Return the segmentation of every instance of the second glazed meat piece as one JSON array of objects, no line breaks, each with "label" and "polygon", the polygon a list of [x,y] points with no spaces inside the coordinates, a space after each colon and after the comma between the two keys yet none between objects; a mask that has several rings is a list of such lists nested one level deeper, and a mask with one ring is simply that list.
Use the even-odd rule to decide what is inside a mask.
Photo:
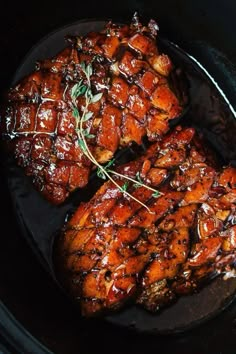
[{"label": "second glazed meat piece", "polygon": [[[161,143],[154,144],[148,151],[146,155],[135,161],[119,167],[117,171],[135,179],[139,176],[145,184],[158,188],[161,192],[158,198],[153,197],[153,191],[141,186],[137,187],[130,182],[128,188],[129,193],[147,206],[149,210],[127,196],[110,181],[106,182],[97,192],[90,202],[80,205],[66,226],[65,232],[60,238],[57,250],[57,255],[59,271],[63,278],[63,282],[74,298],[79,299],[83,314],[90,315],[105,310],[119,308],[124,303],[136,296],[139,287],[140,275],[144,269],[165,245],[167,241],[165,237],[161,240],[158,236],[155,224],[160,220],[170,211],[174,209],[183,198],[183,192],[168,189],[168,180],[171,174],[170,157],[166,159],[167,169],[163,157],[164,151],[168,156],[169,150],[168,145],[175,144],[177,148],[185,151],[194,134],[193,129],[183,130],[175,131]],[[116,182],[121,186],[127,181],[117,178]],[[162,167],[157,166],[161,158]]]},{"label": "second glazed meat piece", "polygon": [[156,140],[169,129],[169,121],[180,115],[182,109],[181,104],[168,83],[168,79],[173,66],[169,57],[159,52],[156,43],[156,36],[157,26],[154,21],[150,21],[148,27],[141,26],[136,17],[130,26],[121,26],[110,23],[100,32],[92,32],[83,37],[70,38],[67,47],[55,57],[38,63],[35,72],[24,78],[8,92],[5,109],[1,113],[1,123],[3,135],[10,141],[13,153],[19,164],[25,168],[26,174],[33,177],[33,183],[47,199],[56,204],[63,202],[70,192],[79,187],[84,187],[87,183],[91,170],[94,166],[84,154],[78,141],[75,118],[74,105],[78,108],[78,113],[82,115],[86,100],[84,95],[79,96],[73,103],[74,84],[81,84],[85,86],[89,84],[82,67],[90,65],[90,83],[93,94],[103,93],[102,98],[96,102],[89,104],[88,109],[92,116],[83,126],[84,131],[89,132],[91,138],[86,138],[89,149],[98,162],[104,163],[111,159],[118,148],[127,146],[134,142],[141,144],[143,137],[147,135],[150,140]]},{"label": "second glazed meat piece", "polygon": [[[169,303],[179,295],[194,291],[202,284],[203,278],[212,276],[216,271],[219,273],[232,271],[235,258],[235,228],[233,224],[235,209],[235,189],[236,171],[232,168],[225,169],[220,173],[214,168],[212,156],[203,151],[193,128],[177,128],[160,142],[153,145],[144,156],[135,161],[119,167],[117,171],[135,179],[139,176],[146,185],[156,188],[159,192],[158,198],[151,190],[130,182],[126,190],[148,207],[148,209],[133,200],[109,181],[104,184],[90,201],[80,206],[66,225],[64,232],[59,239],[56,249],[58,273],[64,285],[74,299],[80,303],[83,315],[87,316],[114,309],[120,308],[125,302],[137,302],[150,311],[156,311],[162,306]],[[124,179],[116,178],[117,184],[124,187]]]}]

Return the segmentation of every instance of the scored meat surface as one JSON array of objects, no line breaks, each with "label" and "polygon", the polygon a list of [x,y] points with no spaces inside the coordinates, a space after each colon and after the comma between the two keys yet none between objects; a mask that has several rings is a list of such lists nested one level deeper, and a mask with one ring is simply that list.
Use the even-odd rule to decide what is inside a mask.
[{"label": "scored meat surface", "polygon": [[90,119],[83,124],[83,128],[90,132],[90,137],[87,141],[90,151],[98,162],[104,163],[111,159],[118,148],[130,145],[133,142],[141,144],[143,136],[147,136],[150,141],[158,140],[160,136],[168,131],[170,120],[180,115],[182,109],[181,102],[170,87],[168,79],[173,67],[171,60],[167,55],[159,52],[156,42],[157,26],[152,19],[147,27],[142,26],[135,16],[130,26],[126,25],[120,26],[109,22],[105,29],[99,33],[92,32],[83,37],[76,37],[68,39],[68,46],[55,57],[38,63],[35,71],[23,79],[8,92],[6,104],[1,114],[1,129],[4,137],[10,139],[10,145],[19,165],[24,167],[27,175],[32,176],[34,185],[47,199],[56,204],[63,202],[70,192],[77,188],[82,188],[87,184],[90,173],[94,165],[84,154],[78,140],[76,129],[75,104],[81,116],[85,105],[85,98],[82,94],[73,101],[73,90],[75,84],[89,85],[83,70],[83,65],[91,64],[91,91],[95,95],[101,92],[102,96],[98,101],[89,104],[88,111],[92,113]]},{"label": "scored meat surface", "polygon": [[[62,283],[73,298],[80,304],[83,315],[88,316],[119,308],[128,302],[135,302],[154,312],[180,295],[190,293],[198,289],[204,280],[224,272],[229,276],[234,274],[236,243],[235,208],[236,198],[236,169],[229,167],[219,170],[212,154],[207,150],[193,128],[184,128],[178,127],[160,141],[152,145],[143,156],[134,161],[118,167],[116,171],[134,179],[142,180],[145,185],[153,187],[160,192],[157,196],[153,191],[132,182],[125,183],[126,188],[122,191],[109,180],[103,185],[89,202],[81,204],[67,223],[56,244],[56,265],[57,273]],[[120,177],[113,176],[122,188],[125,180]],[[144,206],[132,199],[125,192],[137,198]]]}]

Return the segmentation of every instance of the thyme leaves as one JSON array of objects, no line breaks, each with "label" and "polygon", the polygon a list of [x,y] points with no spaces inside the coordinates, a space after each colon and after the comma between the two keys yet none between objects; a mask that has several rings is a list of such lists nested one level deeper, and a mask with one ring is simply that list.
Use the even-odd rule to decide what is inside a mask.
[{"label": "thyme leaves", "polygon": [[[92,92],[91,81],[91,77],[93,73],[93,68],[91,63],[87,64],[83,61],[80,65],[85,77],[85,80],[82,79],[71,88],[71,96],[73,107],[73,115],[76,121],[75,128],[78,138],[78,143],[85,156],[93,163],[97,166],[97,176],[105,180],[108,179],[126,196],[136,201],[150,212],[151,212],[148,206],[128,192],[130,182],[132,182],[135,188],[144,187],[153,192],[152,196],[155,198],[159,197],[161,193],[155,189],[145,184],[141,178],[140,173],[138,172],[135,179],[118,172],[111,169],[115,162],[115,159],[111,159],[105,166],[99,163],[91,152],[87,142],[87,139],[95,138],[94,134],[90,134],[90,128],[84,128],[84,123],[93,118],[93,112],[89,111],[89,106],[91,103],[95,103],[102,99],[103,93],[101,92],[94,94]],[[84,96],[85,102],[82,112],[79,112],[76,101],[79,96]],[[121,187],[113,177],[113,175],[125,180],[125,181]]]}]

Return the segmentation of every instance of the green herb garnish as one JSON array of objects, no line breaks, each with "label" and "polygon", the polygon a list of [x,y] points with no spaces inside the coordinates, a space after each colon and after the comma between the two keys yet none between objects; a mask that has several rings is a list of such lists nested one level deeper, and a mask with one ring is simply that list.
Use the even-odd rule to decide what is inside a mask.
[{"label": "green herb garnish", "polygon": [[[96,137],[92,134],[90,134],[90,128],[83,128],[83,123],[89,121],[93,116],[93,112],[89,111],[88,107],[91,103],[95,103],[102,99],[103,93],[101,92],[93,95],[91,87],[91,77],[93,73],[92,63],[87,65],[84,61],[80,65],[83,72],[86,80],[81,80],[72,87],[71,91],[71,95],[73,107],[73,115],[76,121],[76,127],[75,129],[78,136],[78,143],[80,147],[89,160],[97,166],[97,176],[105,180],[108,179],[120,190],[127,196],[134,200],[151,212],[147,205],[146,205],[129,193],[127,192],[129,185],[129,181],[133,183],[134,187],[144,187],[152,191],[153,191],[153,197],[157,197],[161,194],[158,191],[149,186],[144,184],[140,176],[139,171],[136,175],[136,179],[127,176],[110,169],[111,166],[114,165],[115,159],[111,159],[105,166],[102,166],[95,158],[91,152],[87,143],[86,139],[90,139]],[[81,113],[79,111],[76,105],[76,99],[83,95],[85,98],[85,104]],[[126,180],[121,187],[116,181],[111,175],[111,174],[115,175]]]}]

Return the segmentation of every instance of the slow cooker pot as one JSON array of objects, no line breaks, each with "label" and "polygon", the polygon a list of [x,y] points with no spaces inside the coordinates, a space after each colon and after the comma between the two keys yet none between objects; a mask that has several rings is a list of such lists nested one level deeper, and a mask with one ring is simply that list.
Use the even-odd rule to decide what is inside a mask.
[{"label": "slow cooker pot", "polygon": [[[138,333],[132,330],[113,325],[101,319],[82,320],[71,304],[67,301],[37,260],[30,246],[25,240],[16,218],[16,211],[13,207],[3,170],[1,176],[1,200],[3,201],[1,210],[0,285],[0,349],[4,353],[57,353],[61,354],[88,353],[142,353],[154,351],[161,353],[181,353],[204,354],[214,353],[231,354],[235,353],[236,307],[235,301],[206,322],[181,334],[157,335]],[[199,60],[211,74],[226,94],[234,109],[236,109],[236,73],[234,65],[236,61],[235,19],[236,5],[233,0],[221,1],[201,0],[194,2],[181,0],[151,1],[129,1],[125,2],[95,1],[91,0],[87,3],[69,1],[61,3],[5,3],[2,7],[0,18],[1,65],[0,76],[0,87],[2,94],[9,85],[15,71],[30,48],[48,33],[66,24],[85,18],[111,18],[118,21],[128,21],[136,10],[145,18],[155,18],[158,22],[163,36],[176,43]]]}]

